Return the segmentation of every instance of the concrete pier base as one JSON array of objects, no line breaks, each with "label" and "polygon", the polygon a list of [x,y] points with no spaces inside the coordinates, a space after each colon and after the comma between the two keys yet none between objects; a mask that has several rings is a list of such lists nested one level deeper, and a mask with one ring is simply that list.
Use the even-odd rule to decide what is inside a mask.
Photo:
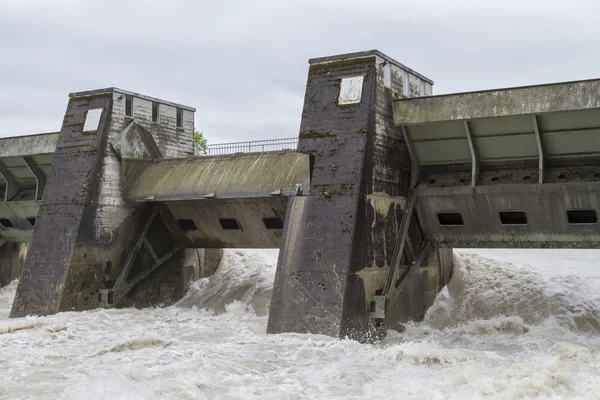
[{"label": "concrete pier base", "polygon": [[[193,153],[193,109],[117,89],[112,88],[71,94],[32,237],[10,317],[53,314],[57,312],[115,306],[119,304],[141,306],[154,305],[177,300],[184,291],[183,278],[185,267],[191,263],[188,252],[178,247],[172,237],[173,217],[167,212],[154,219],[151,226],[144,225],[151,207],[126,202],[123,195],[122,159],[126,157],[146,159],[187,157]],[[115,285],[120,281],[126,281],[126,290],[121,293]],[[141,242],[139,238],[144,228],[148,233]]]},{"label": "concrete pier base", "polygon": [[[368,340],[378,327],[370,312],[371,299],[382,290],[389,271],[397,235],[411,183],[411,162],[401,129],[393,124],[393,100],[400,97],[424,95],[431,92],[431,81],[377,51],[310,60],[310,64],[300,131],[298,150],[314,155],[310,196],[289,201],[268,324],[268,333],[293,332],[307,332]],[[399,321],[422,318],[425,310],[446,281],[445,276],[452,263],[442,265],[438,253],[432,253],[422,268],[412,276],[407,289],[385,323],[391,325]],[[414,252],[425,242],[418,221],[411,226]],[[414,256],[406,253],[405,262],[410,262]]]}]

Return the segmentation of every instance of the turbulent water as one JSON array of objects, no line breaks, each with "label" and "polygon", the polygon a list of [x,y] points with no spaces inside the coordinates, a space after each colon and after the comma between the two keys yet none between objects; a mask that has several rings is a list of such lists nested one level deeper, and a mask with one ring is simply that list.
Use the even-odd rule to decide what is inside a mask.
[{"label": "turbulent water", "polygon": [[422,323],[410,324],[403,333],[390,332],[383,342],[373,345],[309,334],[266,335],[267,314],[277,255],[275,251],[227,251],[215,277],[196,282],[177,305],[160,309],[99,310],[77,313],[62,313],[54,316],[8,319],[17,282],[0,289],[0,399],[250,399],[255,398],[278,399],[367,399],[570,398],[600,399],[600,276],[598,251],[457,251],[454,275],[448,287],[442,291]]}]

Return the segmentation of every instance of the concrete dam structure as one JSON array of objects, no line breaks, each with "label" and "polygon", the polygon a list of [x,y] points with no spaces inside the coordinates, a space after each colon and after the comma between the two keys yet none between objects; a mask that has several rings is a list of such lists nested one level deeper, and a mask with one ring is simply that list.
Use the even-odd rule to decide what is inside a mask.
[{"label": "concrete dam structure", "polygon": [[594,80],[434,96],[432,81],[376,50],[310,60],[299,139],[279,142],[276,151],[263,151],[266,143],[243,145],[219,145],[217,155],[193,157],[194,108],[114,88],[71,93],[60,132],[0,139],[0,171],[2,200],[0,204],[0,285],[21,275],[11,316],[44,315],[70,310],[166,304],[180,299],[189,282],[212,273],[222,248],[280,248],[267,332],[308,332],[367,340],[385,328],[395,328],[408,320],[420,320],[452,275],[452,247],[600,248],[597,214],[600,188],[600,80]]}]

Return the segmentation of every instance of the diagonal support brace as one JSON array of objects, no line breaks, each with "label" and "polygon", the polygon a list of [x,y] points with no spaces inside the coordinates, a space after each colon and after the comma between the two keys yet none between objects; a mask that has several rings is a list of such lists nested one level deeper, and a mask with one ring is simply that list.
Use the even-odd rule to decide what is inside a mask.
[{"label": "diagonal support brace", "polygon": [[30,171],[34,176],[36,180],[36,191],[35,200],[41,200],[43,195],[44,190],[46,185],[46,178],[44,173],[39,167],[35,161],[30,157],[24,155],[23,159]]},{"label": "diagonal support brace", "polygon": [[7,169],[4,163],[0,160],[0,176],[5,182],[5,188],[4,201],[7,202],[11,199],[18,193],[20,189],[20,185],[16,181],[13,174]]}]

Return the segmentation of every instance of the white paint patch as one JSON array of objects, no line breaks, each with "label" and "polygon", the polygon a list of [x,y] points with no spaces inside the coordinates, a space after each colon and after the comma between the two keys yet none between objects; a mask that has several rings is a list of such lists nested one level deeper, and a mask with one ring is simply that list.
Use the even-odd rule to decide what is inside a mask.
[{"label": "white paint patch", "polygon": [[359,77],[344,78],[342,79],[340,89],[340,93],[338,101],[338,105],[356,104],[361,102],[364,76],[357,76]]},{"label": "white paint patch", "polygon": [[99,124],[103,109],[99,108],[97,109],[91,109],[87,111],[86,119],[83,128],[83,132],[94,132],[98,130]]}]

